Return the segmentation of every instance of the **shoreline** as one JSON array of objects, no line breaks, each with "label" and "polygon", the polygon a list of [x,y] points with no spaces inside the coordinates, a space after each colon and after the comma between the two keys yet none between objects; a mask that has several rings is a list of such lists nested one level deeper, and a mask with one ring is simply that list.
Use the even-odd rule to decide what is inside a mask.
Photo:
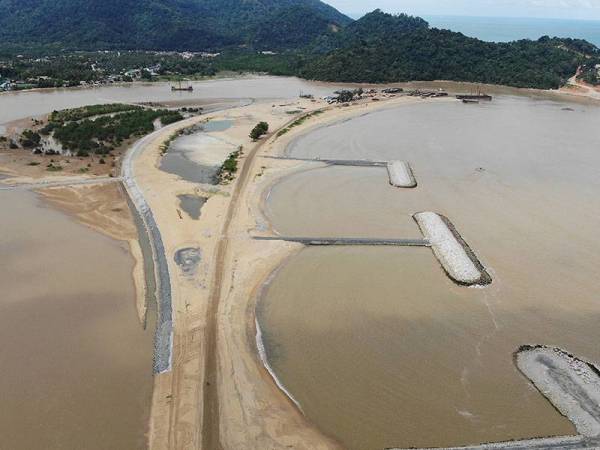
[{"label": "shoreline", "polygon": [[[244,448],[243,443],[256,439],[257,448],[265,448],[269,445],[295,445],[299,448],[339,448],[338,444],[326,436],[295,407],[261,361],[258,347],[256,307],[260,291],[271,274],[284,264],[285,260],[302,248],[299,244],[254,242],[248,236],[253,231],[266,232],[256,225],[260,219],[272,230],[272,225],[260,204],[267,201],[270,190],[276,183],[297,172],[311,169],[312,164],[296,161],[267,160],[259,156],[285,154],[294,141],[318,128],[381,110],[418,104],[424,100],[399,97],[377,103],[364,103],[347,107],[326,107],[326,112],[278,138],[274,134],[255,144],[248,144],[246,128],[257,119],[270,114],[271,106],[264,102],[200,116],[200,120],[234,115],[237,122],[233,130],[224,131],[226,135],[232,133],[237,141],[259,148],[254,159],[249,162],[245,154],[239,163],[249,164],[246,185],[240,187],[239,208],[232,214],[230,230],[223,237],[229,240],[229,248],[225,249],[224,266],[216,269],[226,274],[217,307],[217,351],[216,360],[219,415],[228,420],[228,428],[218,430],[219,439],[224,448]],[[206,318],[205,311],[206,290],[181,279],[171,258],[165,256],[173,291],[173,312],[175,326],[171,343],[172,353],[186,355],[173,359],[173,372],[156,375],[150,432],[151,448],[201,448],[202,412],[189,412],[186,408],[202,408],[202,398],[205,381],[197,366],[207,348],[202,341]],[[157,151],[163,137],[172,130],[166,127],[141,139],[144,143],[143,152],[133,161],[143,194],[148,194],[148,204],[155,214],[156,223],[165,237],[165,253],[173,249],[178,242],[191,242],[202,247],[204,271],[212,262],[223,213],[230,203],[231,197],[218,195],[212,196],[203,207],[200,221],[194,222],[172,217],[172,193],[191,189],[193,185],[161,172],[155,165],[160,158]],[[237,178],[231,185],[218,188],[228,194],[239,183]],[[210,286],[214,281],[210,274],[202,278],[202,286]],[[569,94],[560,94],[563,101],[573,101]],[[276,120],[293,119],[299,116],[281,116]],[[173,129],[186,126],[179,122]],[[255,147],[244,148],[246,154]],[[252,361],[258,367],[247,366]]]},{"label": "shoreline", "polygon": [[[369,111],[365,113],[361,108],[365,105],[353,106],[332,114],[323,114],[312,121],[308,122],[303,126],[293,130],[283,138],[276,139],[273,145],[276,149],[266,153],[271,156],[289,156],[291,148],[297,140],[316,129],[325,127],[364,115],[388,109],[392,109],[403,106],[412,106],[416,103],[397,101],[400,99],[395,99],[376,105],[370,104]],[[265,164],[269,170],[275,170],[273,178],[260,189],[257,195],[259,199],[258,204],[253,206],[253,212],[256,218],[264,220],[265,229],[255,230],[260,235],[269,231],[278,234],[269,220],[266,210],[266,205],[271,191],[275,185],[293,174],[310,170],[315,170],[320,167],[313,168],[311,163],[295,161],[286,161],[289,165],[284,165],[280,163],[279,167],[273,162],[269,165]],[[264,291],[270,281],[283,266],[287,260],[300,250],[290,248],[280,254],[278,262],[272,261],[272,271],[268,274],[263,276],[262,280],[254,288],[260,292]],[[272,370],[268,361],[264,366],[265,371],[272,379],[271,381],[278,391],[290,404],[297,404],[296,400],[287,390],[287,389]],[[552,96],[558,101],[571,102],[580,100],[568,93],[560,92],[552,92]],[[255,309],[247,319],[256,321],[256,325],[248,324],[249,329],[254,328],[256,335],[259,325]],[[260,293],[257,297],[249,302],[256,306],[260,300]],[[298,406],[298,412],[303,414],[302,408]],[[257,353],[260,353],[260,347],[257,342]],[[317,424],[313,424],[317,430],[321,431]],[[590,99],[593,103],[598,104],[594,99]],[[491,444],[495,449],[497,444]],[[529,93],[524,94],[529,97]]]}]

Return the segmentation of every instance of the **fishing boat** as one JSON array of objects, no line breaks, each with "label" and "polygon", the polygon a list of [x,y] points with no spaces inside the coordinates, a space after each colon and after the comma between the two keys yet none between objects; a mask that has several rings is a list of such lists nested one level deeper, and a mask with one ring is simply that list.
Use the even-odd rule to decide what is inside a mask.
[{"label": "fishing boat", "polygon": [[474,100],[478,102],[481,101],[491,101],[493,96],[483,93],[479,87],[474,95],[473,93],[469,94],[462,94],[456,95],[456,98],[466,103],[465,100]]},{"label": "fishing boat", "polygon": [[185,87],[182,87],[181,81],[179,81],[177,86],[172,85],[171,88],[172,91],[186,91],[191,92],[193,91],[193,87],[191,84],[187,84],[189,85]]}]

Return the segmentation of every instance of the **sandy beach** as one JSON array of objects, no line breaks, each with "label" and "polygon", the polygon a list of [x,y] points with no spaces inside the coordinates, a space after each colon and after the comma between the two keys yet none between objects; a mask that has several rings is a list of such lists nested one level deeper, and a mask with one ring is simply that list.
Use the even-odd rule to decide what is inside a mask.
[{"label": "sandy beach", "polygon": [[[261,101],[252,105],[203,116],[197,120],[230,120],[233,126],[223,131],[213,133],[227,146],[243,146],[240,168],[233,183],[205,193],[202,187],[160,170],[160,146],[177,128],[191,126],[190,121],[155,134],[133,162],[135,177],[161,231],[171,276],[174,331],[172,371],[156,375],[149,440],[152,449],[175,448],[280,448],[292,445],[296,448],[337,448],[337,444],[317,431],[278,388],[260,360],[257,350],[254,307],[262,284],[281,262],[301,248],[299,244],[254,241],[251,236],[269,229],[262,211],[263,194],[277,179],[303,167],[303,162],[261,158],[281,154],[291,140],[315,127],[368,111],[423,100],[412,98],[400,98],[378,104],[362,103],[344,108],[306,100],[284,103]],[[198,221],[178,213],[178,196],[199,193],[209,196]],[[200,249],[202,256],[194,273],[184,272],[176,263],[174,257],[176,251],[187,248]],[[303,114],[327,107],[327,112],[278,138],[276,132]],[[249,130],[260,120],[268,121],[272,134],[255,143],[248,136]],[[219,152],[213,141],[210,147]],[[302,111],[290,115],[289,110]]]}]

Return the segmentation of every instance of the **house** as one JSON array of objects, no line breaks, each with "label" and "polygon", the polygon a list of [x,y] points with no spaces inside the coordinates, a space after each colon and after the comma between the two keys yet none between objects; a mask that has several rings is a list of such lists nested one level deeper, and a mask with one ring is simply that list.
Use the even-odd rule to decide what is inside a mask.
[{"label": "house", "polygon": [[124,76],[132,78],[140,78],[141,76],[141,70],[139,69],[133,69],[126,71],[124,74]]}]

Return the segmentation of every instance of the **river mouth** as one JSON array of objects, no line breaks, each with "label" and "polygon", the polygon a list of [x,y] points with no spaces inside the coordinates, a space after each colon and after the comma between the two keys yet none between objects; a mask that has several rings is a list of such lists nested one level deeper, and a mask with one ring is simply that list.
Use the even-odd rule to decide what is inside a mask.
[{"label": "river mouth", "polygon": [[75,222],[64,214],[45,206],[34,193],[23,191],[0,192],[0,206],[6,213],[0,222],[0,248],[4,264],[0,276],[0,284],[6,287],[0,303],[2,328],[5,338],[0,353],[3,370],[0,386],[5,410],[11,412],[0,417],[2,447],[14,449],[49,448],[80,448],[99,449],[114,448],[147,449],[146,437],[153,385],[152,362],[152,325],[145,331],[139,320],[135,305],[135,292],[131,277],[133,260],[125,243],[116,241]]},{"label": "river mouth", "polygon": [[287,151],[291,156],[309,158],[399,160],[410,161],[420,186],[412,191],[391,188],[384,169],[331,167],[305,171],[287,177],[273,187],[264,208],[275,230],[284,235],[410,238],[421,237],[410,216],[425,209],[447,215],[493,275],[494,283],[485,289],[455,286],[446,276],[428,248],[307,248],[288,261],[269,284],[256,310],[270,367],[310,420],[349,449],[452,446],[504,440],[575,433],[573,426],[536,393],[515,368],[511,359],[515,349],[526,342],[549,342],[569,349],[593,361],[600,361],[600,351],[595,344],[600,334],[594,323],[600,316],[595,269],[600,262],[600,245],[595,237],[600,221],[599,183],[594,169],[600,165],[600,136],[593,131],[600,112],[592,106],[502,96],[489,105],[466,105],[456,102],[426,103],[379,112],[319,129],[295,140]]}]

